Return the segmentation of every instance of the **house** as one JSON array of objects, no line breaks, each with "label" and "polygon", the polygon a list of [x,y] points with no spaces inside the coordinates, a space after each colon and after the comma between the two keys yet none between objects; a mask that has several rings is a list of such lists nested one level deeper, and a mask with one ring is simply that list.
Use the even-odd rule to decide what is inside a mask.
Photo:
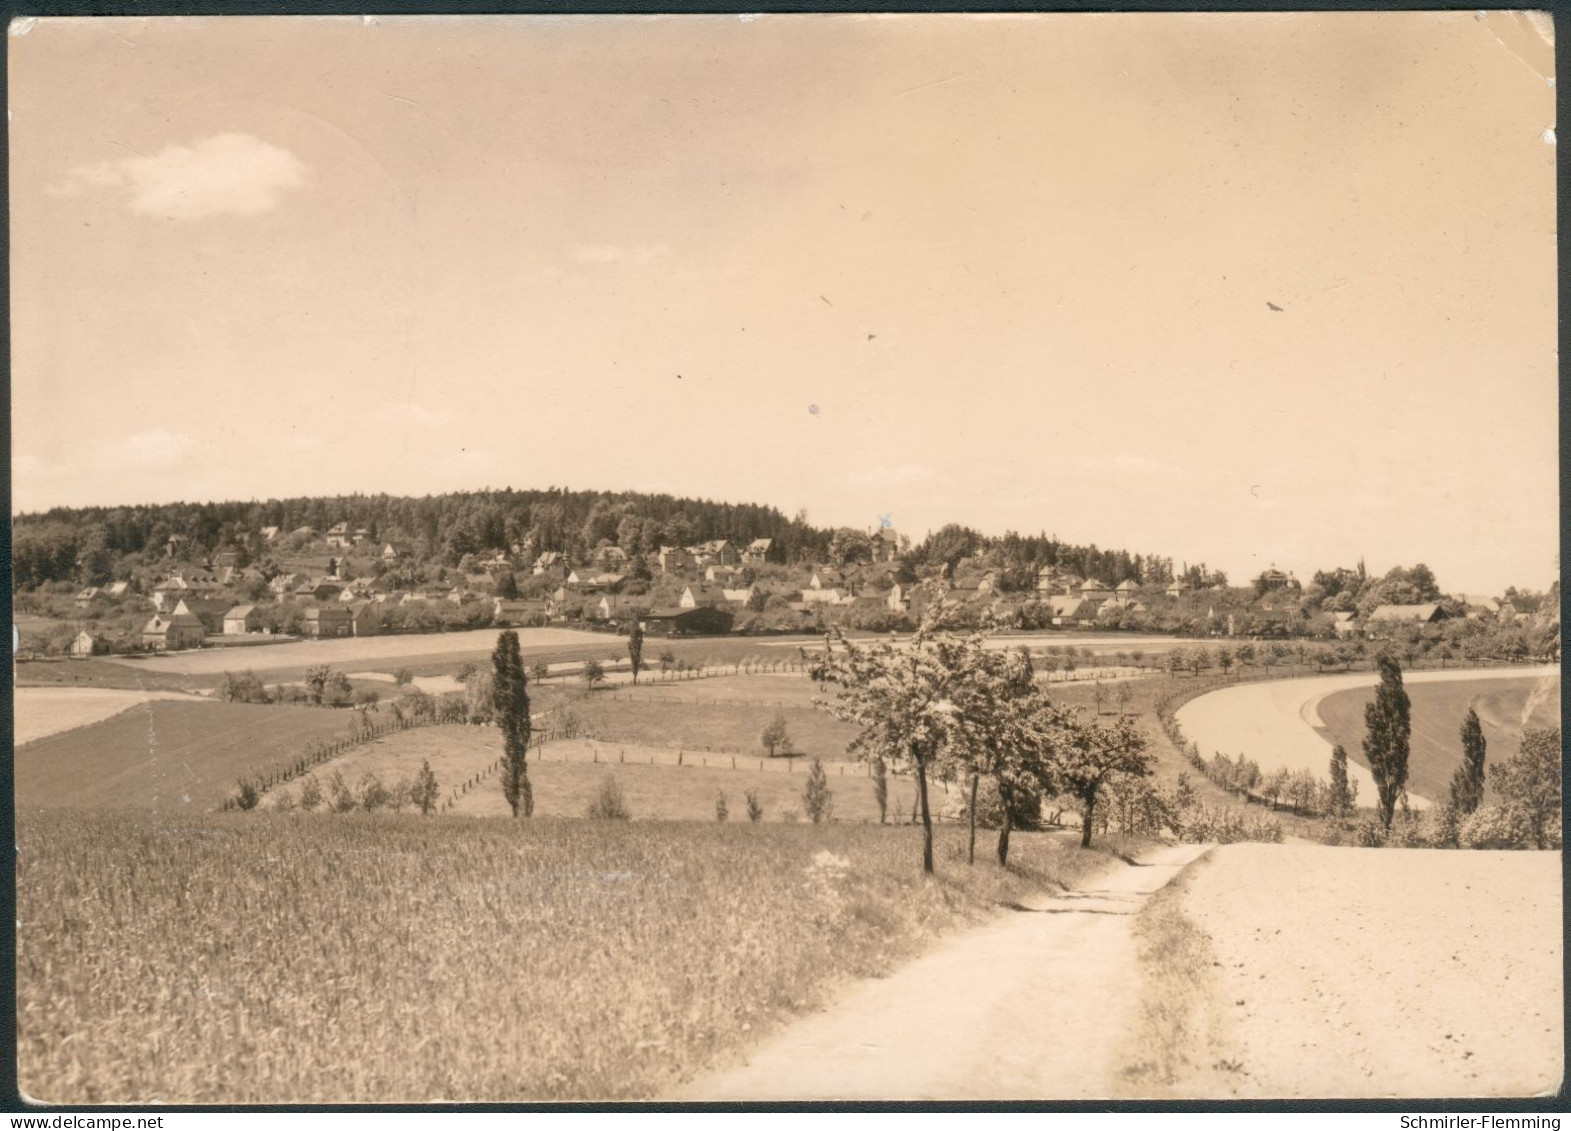
[{"label": "house", "polygon": [[678,607],[682,609],[693,609],[700,605],[697,595],[692,587],[690,586],[684,588],[678,602]]},{"label": "house", "polygon": [[239,551],[234,549],[225,549],[214,553],[212,560],[212,565],[215,570],[221,571],[237,567],[240,555]]},{"label": "house", "polygon": [[1061,585],[1055,568],[1051,566],[1042,566],[1037,571],[1035,587],[1037,591],[1049,593],[1059,591]]},{"label": "house", "polygon": [[83,629],[72,641],[69,647],[69,655],[73,658],[88,658],[104,650],[104,641]]},{"label": "house", "polygon": [[554,578],[564,577],[569,568],[569,564],[564,554],[557,551],[548,551],[540,554],[534,561],[531,571],[534,576],[546,576]]},{"label": "house", "polygon": [[1355,632],[1358,626],[1353,612],[1341,611],[1333,614],[1332,628],[1338,637],[1346,637]]},{"label": "house", "polygon": [[646,633],[652,636],[707,635],[717,635],[730,632],[734,621],[733,614],[726,610],[705,606],[687,609],[675,608],[656,609],[642,618]]},{"label": "house", "polygon": [[703,543],[692,550],[694,561],[698,566],[707,566],[713,564],[735,566],[740,564],[740,553],[734,544],[725,539],[717,539]]},{"label": "house", "polygon": [[1088,623],[1094,620],[1097,614],[1098,603],[1072,595],[1055,595],[1048,600],[1051,623],[1060,626]]},{"label": "house", "polygon": [[685,572],[695,566],[693,556],[687,549],[676,547],[661,546],[657,556],[661,573]]},{"label": "house", "polygon": [[900,613],[909,611],[911,607],[912,595],[912,588],[896,583],[891,588],[886,598],[886,606],[891,612]]},{"label": "house", "polygon": [[753,540],[741,554],[742,562],[749,565],[757,565],[779,560],[774,548],[774,540],[770,538],[758,538]]},{"label": "house", "polygon": [[814,571],[809,583],[811,588],[815,590],[841,587],[846,584],[846,577],[842,571],[827,568],[823,568]]},{"label": "house", "polygon": [[726,601],[741,608],[756,611],[761,611],[763,607],[765,598],[763,593],[754,586],[750,585],[742,588],[725,588],[721,590]]},{"label": "house", "polygon": [[1181,580],[1175,580],[1166,586],[1164,591],[1166,596],[1177,599],[1181,597],[1190,591],[1188,584]]},{"label": "house", "polygon": [[306,609],[304,617],[304,632],[306,636],[321,639],[345,637],[353,635],[354,629],[352,616],[348,609],[338,605],[329,605]]},{"label": "house", "polygon": [[513,600],[496,598],[493,603],[492,621],[494,625],[516,627],[533,625],[542,623],[548,618],[548,610],[546,602],[537,600]]},{"label": "house", "polygon": [[385,541],[381,551],[381,557],[384,562],[391,562],[407,559],[413,556],[413,549],[407,542],[393,541]]},{"label": "house", "polygon": [[343,585],[324,579],[308,580],[294,591],[294,596],[298,599],[308,599],[324,602],[335,601],[343,591]]},{"label": "house", "polygon": [[155,586],[152,597],[155,608],[159,611],[170,611],[183,598],[208,598],[219,589],[216,580],[208,575],[177,572]]},{"label": "house", "polygon": [[1285,573],[1277,569],[1273,565],[1262,571],[1260,575],[1253,580],[1253,584],[1257,592],[1262,594],[1283,589],[1299,587],[1296,579],[1289,573]]},{"label": "house", "polygon": [[268,586],[269,590],[281,599],[309,581],[307,575],[300,573],[290,572],[280,574],[274,577]]},{"label": "house", "polygon": [[1498,617],[1501,610],[1500,602],[1493,598],[1478,595],[1458,594],[1455,599],[1464,609],[1465,616],[1472,619],[1484,616]]},{"label": "house", "polygon": [[496,554],[480,563],[481,568],[488,574],[493,576],[514,571],[516,564],[514,557],[506,551],[498,551]]},{"label": "house", "polygon": [[613,545],[608,545],[600,548],[593,555],[595,564],[602,570],[609,572],[626,569],[629,561],[629,555],[620,547]]},{"label": "house", "polygon": [[570,571],[565,579],[568,587],[584,591],[589,591],[601,588],[596,583],[597,575],[586,567]]},{"label": "house", "polygon": [[841,604],[849,595],[849,591],[843,591],[837,588],[821,588],[813,587],[802,591],[801,596],[801,602],[804,606],[833,605]]},{"label": "house", "polygon": [[176,534],[171,534],[168,538],[165,545],[165,555],[171,557],[176,557],[183,551],[188,541],[186,535]]},{"label": "house", "polygon": [[1366,632],[1377,626],[1397,624],[1419,624],[1434,623],[1447,618],[1444,609],[1437,603],[1416,604],[1418,605],[1380,605],[1369,616],[1366,622]]},{"label": "house", "polygon": [[74,603],[78,609],[85,609],[90,606],[93,601],[104,595],[104,591],[97,587],[86,587],[75,594]]},{"label": "house", "polygon": [[375,602],[363,601],[349,606],[351,629],[353,635],[357,637],[377,635],[383,627],[382,615]]},{"label": "house", "polygon": [[872,552],[872,561],[876,563],[897,561],[900,555],[899,534],[891,527],[884,526],[872,533],[869,538]]},{"label": "house", "polygon": [[181,599],[172,610],[172,614],[194,616],[203,624],[205,632],[210,635],[220,635],[223,631],[224,617],[230,606],[226,601],[190,597]]},{"label": "house", "polygon": [[348,524],[344,522],[338,522],[328,529],[325,540],[327,545],[334,548],[348,548],[352,543],[352,537]]},{"label": "house", "polygon": [[104,589],[105,595],[112,599],[121,599],[134,592],[134,584],[130,581],[119,581],[111,584]]},{"label": "house", "polygon": [[223,614],[222,623],[223,635],[241,635],[259,631],[261,624],[260,614],[254,604],[236,605]]},{"label": "house", "polygon": [[1138,584],[1131,579],[1126,579],[1115,586],[1115,594],[1117,599],[1125,601],[1133,601],[1140,590]]},{"label": "house", "polygon": [[725,566],[712,565],[707,567],[703,574],[704,580],[710,583],[717,583],[723,585],[736,579],[741,575],[741,569]]},{"label": "house", "polygon": [[201,621],[195,616],[188,614],[169,614],[159,613],[150,620],[142,631],[142,642],[144,646],[156,651],[169,651],[201,647],[206,633]]},{"label": "house", "polygon": [[1112,598],[1112,590],[1101,582],[1094,579],[1088,579],[1080,585],[1079,596],[1082,600],[1091,601],[1099,603]]},{"label": "house", "polygon": [[369,528],[361,527],[354,530],[352,536],[352,541],[354,545],[358,546],[370,541],[372,536]]},{"label": "house", "polygon": [[617,612],[620,604],[619,599],[613,594],[604,594],[598,601],[593,603],[590,607],[591,616],[595,619],[604,620],[611,620]]},{"label": "house", "polygon": [[259,532],[264,543],[271,543],[279,536],[281,527],[274,525],[263,526]]}]

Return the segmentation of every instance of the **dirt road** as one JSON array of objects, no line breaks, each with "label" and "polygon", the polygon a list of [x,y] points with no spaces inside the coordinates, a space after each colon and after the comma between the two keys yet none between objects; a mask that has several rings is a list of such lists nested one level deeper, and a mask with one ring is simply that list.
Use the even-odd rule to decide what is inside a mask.
[{"label": "dirt road", "polygon": [[1086,889],[1046,898],[956,938],[884,979],[854,984],[827,1010],[798,1021],[751,1053],[745,1064],[694,1080],[673,1098],[690,1101],[882,1099],[1087,1099],[1113,1096],[1119,1043],[1133,1024],[1139,991],[1131,923],[1145,900],[1206,851],[1205,846],[1182,845],[1154,851],[1138,866],[1120,866],[1091,880]]}]

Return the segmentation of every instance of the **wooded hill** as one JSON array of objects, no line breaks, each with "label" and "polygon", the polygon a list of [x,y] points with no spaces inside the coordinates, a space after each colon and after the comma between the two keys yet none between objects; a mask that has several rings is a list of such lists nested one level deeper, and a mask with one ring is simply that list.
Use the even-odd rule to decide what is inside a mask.
[{"label": "wooded hill", "polygon": [[[658,494],[552,488],[540,490],[493,490],[413,497],[359,494],[267,500],[54,509],[13,519],[13,567],[16,586],[23,591],[48,583],[103,585],[168,556],[192,561],[230,550],[242,567],[267,555],[263,530],[273,526],[282,540],[308,527],[319,536],[337,523],[368,531],[371,540],[405,542],[418,561],[456,565],[466,555],[505,550],[531,555],[558,550],[574,561],[585,559],[600,545],[615,544],[631,556],[652,554],[662,545],[685,546],[722,538],[744,545],[758,538],[773,538],[773,557],[785,563],[852,564],[868,545],[864,532],[812,526],[803,511],[790,518],[774,507]],[[1024,573],[1048,564],[1106,581],[1166,582],[1173,576],[1172,559],[1063,543],[1051,535],[989,537],[964,526],[950,525],[930,535],[908,553],[914,564],[951,565],[965,557],[991,553],[1006,567],[1021,571],[1019,589],[1032,588]]]}]

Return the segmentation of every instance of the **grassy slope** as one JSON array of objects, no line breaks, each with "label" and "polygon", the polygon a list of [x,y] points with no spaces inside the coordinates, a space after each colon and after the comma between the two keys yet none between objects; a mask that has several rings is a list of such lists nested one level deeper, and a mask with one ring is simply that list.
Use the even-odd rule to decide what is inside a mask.
[{"label": "grassy slope", "polygon": [[105,721],[31,743],[17,752],[15,759],[15,794],[18,811],[34,807],[127,808],[202,811],[218,805],[240,777],[261,772],[290,760],[312,741],[342,736],[350,723],[346,712],[314,708],[153,701]]},{"label": "grassy slope", "polygon": [[[1499,762],[1514,756],[1520,746],[1521,712],[1538,680],[1531,678],[1520,680],[1463,681],[1406,686],[1413,710],[1408,785],[1413,792],[1439,801],[1449,796],[1450,779],[1461,763],[1462,754],[1459,730],[1469,705],[1478,709],[1488,746],[1486,761]],[[1318,710],[1326,725],[1322,732],[1330,742],[1343,744],[1351,759],[1367,765],[1361,746],[1365,734],[1364,707],[1374,699],[1374,687],[1337,692],[1320,701]],[[1532,726],[1558,725],[1559,692],[1538,703],[1529,721]]]},{"label": "grassy slope", "polygon": [[695,825],[268,814],[194,817],[178,825],[145,823],[134,814],[83,813],[66,821],[22,814],[18,828],[19,1082],[30,1095],[54,1102],[235,1102],[630,1099],[650,1096],[824,998],[839,978],[885,972],[945,931],[977,921],[1033,888],[1070,881],[1108,860],[1049,835],[1021,835],[1012,869],[960,864],[961,829],[940,829],[939,876],[922,881],[913,830],[863,826]]},{"label": "grassy slope", "polygon": [[163,672],[98,658],[79,660],[37,660],[18,663],[15,670],[17,686],[53,686],[104,688],[136,690],[191,690],[217,682],[170,672]]},{"label": "grassy slope", "polygon": [[[809,768],[799,760],[766,762],[763,771],[758,758],[738,758],[734,770],[729,756],[692,755],[678,768],[673,751],[637,745],[580,741],[552,743],[544,749],[544,760],[531,760],[529,770],[539,817],[580,817],[607,777],[616,778],[634,819],[714,821],[716,796],[725,791],[731,821],[746,822],[746,792],[754,791],[770,823],[805,813],[803,795]],[[424,760],[430,763],[445,801],[477,776],[481,779],[456,797],[453,814],[502,817],[508,813],[495,764],[501,753],[501,737],[495,729],[453,725],[400,732],[352,750],[315,771],[321,783],[337,771],[352,788],[369,772],[389,785],[414,776]],[[877,822],[879,818],[872,782],[861,765],[827,765],[836,821]],[[891,821],[909,816],[915,787],[909,779],[890,776],[888,783],[888,814]],[[929,799],[940,810],[947,795],[943,783],[934,783]],[[277,788],[298,797],[298,783]]]}]

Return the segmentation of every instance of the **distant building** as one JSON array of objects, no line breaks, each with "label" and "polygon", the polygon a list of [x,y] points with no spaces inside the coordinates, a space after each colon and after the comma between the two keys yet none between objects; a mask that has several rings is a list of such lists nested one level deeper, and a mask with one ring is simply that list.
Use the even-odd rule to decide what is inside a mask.
[{"label": "distant building", "polygon": [[1181,580],[1175,580],[1168,584],[1164,592],[1169,598],[1179,598],[1189,592],[1190,588],[1188,584]]},{"label": "distant building", "polygon": [[1446,612],[1437,602],[1413,605],[1380,605],[1369,616],[1366,622],[1366,630],[1379,626],[1408,623],[1415,624],[1433,623],[1446,619]]},{"label": "distant building", "polygon": [[381,615],[375,602],[363,601],[349,606],[349,610],[352,634],[357,637],[378,635],[383,627]]},{"label": "distant building", "polygon": [[869,538],[873,563],[896,562],[900,556],[899,534],[891,527],[882,527],[872,533]]},{"label": "distant building", "polygon": [[348,524],[344,522],[338,522],[328,529],[325,540],[327,545],[334,548],[348,548],[352,543],[353,539]]},{"label": "distant building", "polygon": [[235,606],[224,613],[222,622],[224,635],[241,635],[258,631],[261,626],[260,614],[254,604]]},{"label": "distant building", "polygon": [[647,634],[654,636],[700,635],[720,635],[730,632],[734,622],[733,614],[726,610],[703,606],[688,609],[672,608],[658,609],[651,612],[642,619]]},{"label": "distant building", "polygon": [[759,538],[753,540],[741,554],[741,560],[747,565],[758,565],[779,560],[779,556],[774,547],[774,540],[770,538]]},{"label": "distant building", "polygon": [[69,655],[73,658],[88,658],[103,650],[102,641],[89,632],[83,629],[73,640],[69,648]]},{"label": "distant building", "polygon": [[160,613],[147,623],[142,632],[142,644],[156,651],[170,651],[201,647],[206,634],[203,624],[196,616],[188,614],[168,614]]},{"label": "distant building", "polygon": [[349,610],[340,605],[328,605],[306,609],[304,616],[304,631],[306,636],[319,639],[346,637],[352,636],[354,632],[353,619]]},{"label": "distant building", "polygon": [[657,556],[659,568],[662,573],[678,573],[687,571],[695,566],[693,556],[686,548],[662,546],[659,550]]}]

